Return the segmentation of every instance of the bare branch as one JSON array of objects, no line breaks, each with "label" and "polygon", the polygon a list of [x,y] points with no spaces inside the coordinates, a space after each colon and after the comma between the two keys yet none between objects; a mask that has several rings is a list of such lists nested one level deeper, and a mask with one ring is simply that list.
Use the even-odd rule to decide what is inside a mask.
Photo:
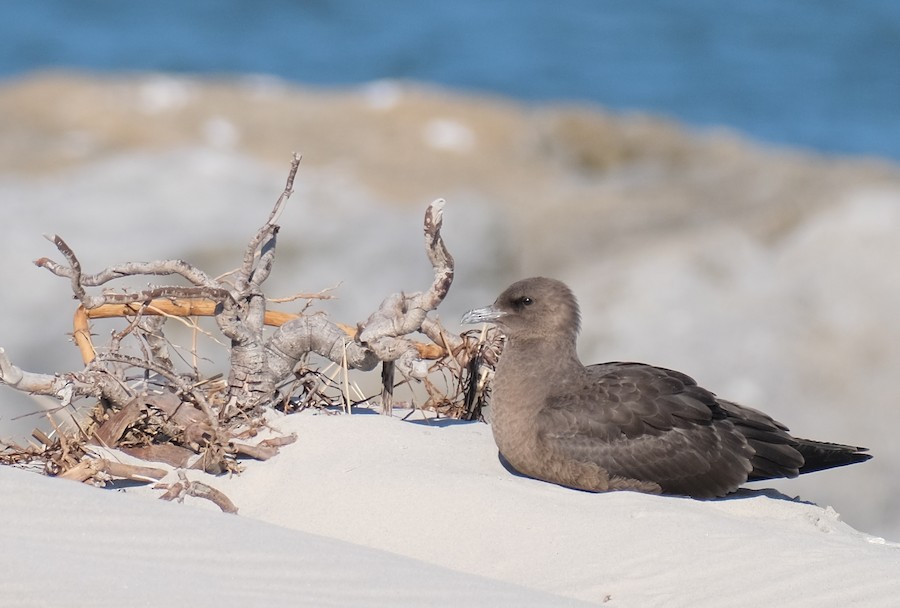
[{"label": "bare branch", "polygon": [[[57,235],[44,235],[46,239],[53,243],[66,259],[69,263],[69,267],[65,268],[46,258],[42,258],[35,261],[35,264],[49,269],[59,276],[66,276],[71,279],[72,288],[75,295],[79,300],[83,300],[86,295],[81,280],[81,267],[80,263],[72,250],[62,238]],[[60,274],[64,270],[69,271],[65,274]]]},{"label": "bare branch", "polygon": [[286,181],[285,187],[270,215],[266,223],[270,225],[275,224],[280,216],[287,201],[293,193],[293,184],[303,156],[297,153],[293,153],[291,166]]},{"label": "bare branch", "polygon": [[434,281],[427,292],[408,295],[402,293],[390,295],[369,318],[358,339],[373,351],[381,361],[397,361],[397,369],[406,375],[416,378],[423,378],[428,373],[428,366],[419,359],[418,351],[411,341],[399,338],[420,330],[428,312],[435,309],[447,294],[453,278],[453,259],[448,252],[441,236],[443,199],[438,199],[429,206],[425,213],[424,228],[426,251],[434,271]]},{"label": "bare branch", "polygon": [[435,278],[429,290],[424,294],[394,294],[386,299],[377,311],[371,315],[359,337],[362,342],[371,343],[382,337],[389,336],[395,337],[408,334],[419,330],[428,312],[435,309],[441,302],[448,291],[453,279],[453,259],[448,252],[441,236],[443,199],[438,199],[431,204],[426,211],[424,225],[426,252],[433,267]]},{"label": "bare branch", "polygon": [[371,344],[384,337],[394,337],[408,334],[417,331],[425,317],[427,311],[417,305],[419,293],[408,296],[402,293],[394,293],[386,298],[366,322],[364,328],[359,337],[361,342]]},{"label": "bare branch", "polygon": [[[34,374],[26,372],[11,363],[3,348],[0,348],[0,380],[9,386],[25,392],[41,392],[33,389],[51,383],[54,376],[48,376],[44,374]],[[32,376],[32,378],[26,378],[26,374]]]},{"label": "bare branch", "polygon": [[[161,260],[149,262],[130,262],[109,267],[93,275],[83,275],[76,258],[67,256],[70,262],[70,267],[60,265],[47,258],[41,258],[33,262],[38,266],[46,269],[58,276],[78,281],[78,285],[82,287],[93,287],[102,285],[114,280],[129,276],[161,276],[176,275],[181,276],[197,287],[217,287],[217,282],[203,271],[182,260],[177,259]],[[59,246],[57,239],[63,246],[67,247],[60,237],[46,237]],[[73,258],[76,265],[71,267]],[[78,294],[74,284],[73,289]]]},{"label": "bare branch", "polygon": [[183,471],[178,471],[179,482],[167,486],[163,485],[155,486],[159,488],[167,488],[167,491],[159,498],[168,501],[177,500],[182,503],[186,496],[191,496],[204,499],[209,500],[218,506],[223,512],[228,513],[235,514],[239,511],[232,501],[222,492],[204,483],[197,481],[189,481]]},{"label": "bare branch", "polygon": [[92,479],[98,479],[102,481],[104,475],[111,477],[147,482],[157,481],[167,474],[166,470],[151,467],[125,464],[102,458],[93,458],[89,457],[84,459],[76,466],[60,474],[60,478],[82,482]]},{"label": "bare branch", "polygon": [[437,199],[426,209],[424,228],[426,251],[433,267],[435,278],[431,287],[424,297],[420,305],[428,310],[435,310],[443,300],[450,288],[454,275],[454,261],[447,248],[441,235],[443,209],[445,205],[445,199]]},{"label": "bare branch", "polygon": [[115,404],[124,405],[132,396],[128,390],[107,373],[99,370],[82,373],[71,373],[63,375],[52,375],[28,372],[11,363],[4,350],[0,347],[0,382],[22,392],[51,396],[66,403],[79,396],[105,397]]},{"label": "bare branch", "polygon": [[316,353],[337,364],[342,363],[344,343],[346,343],[348,365],[356,369],[371,370],[378,364],[379,359],[368,349],[350,339],[345,330],[322,315],[310,315],[299,317],[284,324],[272,336],[267,344],[268,364],[275,377],[284,378],[290,375],[303,356],[310,352]]},{"label": "bare branch", "polygon": [[[239,293],[243,294],[255,284],[256,288],[264,282],[269,275],[274,255],[275,239],[279,228],[276,223],[293,191],[293,184],[302,157],[294,152],[291,166],[284,189],[279,197],[266,222],[248,244],[245,250],[242,266],[237,273],[236,287]],[[262,250],[259,255],[259,263],[254,265],[257,255],[257,251],[263,243]]]},{"label": "bare branch", "polygon": [[250,278],[250,283],[253,289],[258,291],[263,283],[270,275],[274,262],[275,251],[277,242],[278,226],[273,226],[271,230],[271,235],[263,244],[261,249],[258,263]]},{"label": "bare branch", "polygon": [[164,367],[168,369],[174,369],[169,353],[169,344],[162,332],[163,325],[168,317],[163,315],[157,316],[142,316],[137,321],[137,331],[145,342],[150,353],[150,359],[157,362]]},{"label": "bare branch", "polygon": [[286,303],[298,300],[327,300],[334,299],[338,296],[331,295],[329,292],[336,289],[340,286],[340,282],[337,285],[323,289],[316,293],[300,293],[285,297],[279,298],[268,298],[267,301],[273,303]]}]

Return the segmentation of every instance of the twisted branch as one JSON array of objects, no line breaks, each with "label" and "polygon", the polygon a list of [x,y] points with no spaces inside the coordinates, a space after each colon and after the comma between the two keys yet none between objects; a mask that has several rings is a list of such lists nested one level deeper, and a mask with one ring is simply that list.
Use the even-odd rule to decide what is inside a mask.
[{"label": "twisted branch", "polygon": [[46,257],[37,259],[33,263],[37,266],[47,269],[55,275],[77,281],[78,287],[73,284],[73,291],[80,301],[84,294],[83,287],[96,287],[127,276],[148,275],[177,275],[181,276],[197,287],[216,287],[218,282],[203,271],[182,260],[177,259],[161,260],[150,262],[129,262],[112,266],[92,275],[83,275],[80,265],[71,250],[60,236],[45,237],[55,244],[69,262],[70,266],[63,266]]},{"label": "twisted branch", "polygon": [[445,245],[441,234],[444,199],[437,199],[426,209],[424,227],[426,251],[434,272],[434,281],[427,292],[407,295],[402,293],[394,294],[384,300],[378,310],[370,316],[359,336],[359,341],[369,347],[380,360],[396,362],[396,367],[405,375],[420,379],[427,375],[428,367],[410,341],[400,337],[420,330],[429,312],[437,308],[448,292],[454,275],[453,260]]}]

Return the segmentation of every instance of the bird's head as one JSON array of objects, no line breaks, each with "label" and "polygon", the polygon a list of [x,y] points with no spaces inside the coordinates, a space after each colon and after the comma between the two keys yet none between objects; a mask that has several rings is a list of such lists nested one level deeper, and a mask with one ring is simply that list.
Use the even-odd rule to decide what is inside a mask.
[{"label": "bird's head", "polygon": [[580,326],[580,315],[578,305],[573,293],[565,284],[557,280],[543,277],[535,277],[516,282],[503,291],[491,306],[470,311],[463,316],[462,323],[490,322],[497,325],[509,340],[546,339],[562,339],[574,341]]}]

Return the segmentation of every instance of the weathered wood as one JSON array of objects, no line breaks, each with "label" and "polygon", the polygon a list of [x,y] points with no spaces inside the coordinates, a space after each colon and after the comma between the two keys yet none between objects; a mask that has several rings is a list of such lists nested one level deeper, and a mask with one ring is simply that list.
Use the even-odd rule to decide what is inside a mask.
[{"label": "weathered wood", "polygon": [[274,437],[260,441],[258,445],[269,447],[280,447],[291,444],[297,441],[297,436],[295,432],[289,435]]},{"label": "weathered wood", "polygon": [[[194,466],[213,473],[237,470],[235,455],[267,460],[292,438],[272,438],[251,446],[236,440],[242,432],[262,424],[261,412],[276,403],[286,403],[306,389],[297,374],[317,373],[307,367],[310,353],[318,354],[343,368],[343,382],[329,384],[328,390],[341,387],[346,410],[351,410],[349,369],[369,371],[383,364],[383,411],[390,414],[397,371],[406,379],[426,379],[430,403],[451,403],[426,377],[434,370],[462,369],[469,356],[469,341],[446,333],[439,320],[429,316],[445,298],[454,277],[454,263],[441,235],[444,200],[435,200],[425,211],[423,230],[426,251],[434,276],[426,291],[390,294],[364,323],[351,325],[334,322],[323,314],[307,315],[271,310],[262,286],[273,270],[280,226],[276,223],[292,193],[300,158],[295,155],[283,190],[268,217],[248,241],[237,269],[216,278],[180,259],[114,264],[94,274],[85,273],[75,253],[60,236],[48,237],[65,260],[63,264],[44,257],[34,263],[57,276],[68,279],[79,305],[73,317],[73,337],[86,367],[81,371],[54,375],[28,373],[13,365],[0,348],[0,381],[18,390],[54,396],[65,406],[82,397],[94,398],[96,427],[77,435],[59,432],[40,449],[47,469],[68,478],[99,480],[114,473],[141,476],[140,469],[122,469],[100,458],[82,460],[88,440],[124,450],[143,459],[156,460],[180,467]],[[209,378],[203,376],[196,336],[207,331],[194,321],[183,321],[194,330],[188,358],[163,333],[166,318],[212,317],[225,340],[217,341],[228,349],[228,371]],[[128,323],[98,349],[91,334],[94,319],[124,317]],[[124,277],[165,277],[188,285],[149,285],[143,290],[117,289],[109,284]],[[196,492],[208,498],[212,493],[183,477],[173,498]],[[432,341],[427,344],[411,337],[420,330]],[[334,402],[321,392],[321,403]]]},{"label": "weathered wood", "polygon": [[77,465],[58,475],[59,478],[83,482],[93,478],[99,474],[103,473],[113,477],[145,482],[163,478],[168,472],[164,470],[152,467],[133,465],[117,462],[101,458],[85,458]]},{"label": "weathered wood", "polygon": [[[90,319],[125,317],[137,314],[179,317],[211,317],[215,315],[217,302],[202,298],[176,298],[174,299],[155,299],[143,304],[136,303],[122,304],[105,304],[93,309],[85,309],[82,305],[77,308],[73,322],[73,338],[81,353],[85,365],[96,359],[96,351],[91,338]],[[410,340],[421,359],[436,360],[446,355],[447,351],[443,346],[433,343],[427,343]],[[304,315],[281,311],[267,310],[264,319],[265,326],[280,327],[292,321],[304,318]],[[334,322],[334,326],[338,327],[349,339],[355,339],[359,332],[357,326]],[[434,327],[436,322],[430,319],[428,327]]]},{"label": "weathered wood", "polygon": [[169,443],[132,447],[120,447],[119,450],[133,457],[150,462],[161,462],[177,468],[191,468],[194,461],[198,460],[198,455],[192,450]]},{"label": "weathered wood", "polygon": [[135,423],[142,416],[142,408],[137,398],[135,398],[126,405],[125,407],[110,415],[108,419],[98,426],[94,433],[95,438],[100,445],[108,447],[116,447],[120,439],[128,427]]},{"label": "weathered wood", "polygon": [[395,365],[393,361],[386,361],[382,363],[382,392],[381,396],[382,408],[382,414],[391,416],[393,412],[394,373],[394,369]]},{"label": "weathered wood", "polygon": [[191,496],[204,499],[209,500],[215,504],[225,513],[237,514],[238,510],[232,501],[222,492],[204,483],[196,481],[189,481],[183,471],[178,471],[179,482],[166,486],[156,486],[167,491],[159,498],[168,501],[177,500],[182,503],[186,496]]},{"label": "weathered wood", "polygon": [[279,451],[277,447],[273,446],[268,446],[260,444],[254,445],[249,445],[232,441],[228,445],[235,454],[249,457],[257,460],[264,461],[269,459],[277,455]]}]

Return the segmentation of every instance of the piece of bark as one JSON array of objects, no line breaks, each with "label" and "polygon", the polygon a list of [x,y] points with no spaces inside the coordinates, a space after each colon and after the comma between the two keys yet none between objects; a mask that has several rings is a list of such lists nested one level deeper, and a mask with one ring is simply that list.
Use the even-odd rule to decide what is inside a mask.
[{"label": "piece of bark", "polygon": [[136,447],[125,447],[119,448],[122,452],[139,459],[151,462],[161,462],[179,468],[188,468],[192,465],[191,460],[196,458],[197,454],[189,449],[171,444],[167,443]]},{"label": "piece of bark", "polygon": [[139,399],[135,398],[128,403],[125,407],[114,413],[95,430],[94,434],[97,441],[100,445],[108,447],[116,447],[119,441],[124,434],[128,427],[138,420],[142,414],[142,408]]}]

